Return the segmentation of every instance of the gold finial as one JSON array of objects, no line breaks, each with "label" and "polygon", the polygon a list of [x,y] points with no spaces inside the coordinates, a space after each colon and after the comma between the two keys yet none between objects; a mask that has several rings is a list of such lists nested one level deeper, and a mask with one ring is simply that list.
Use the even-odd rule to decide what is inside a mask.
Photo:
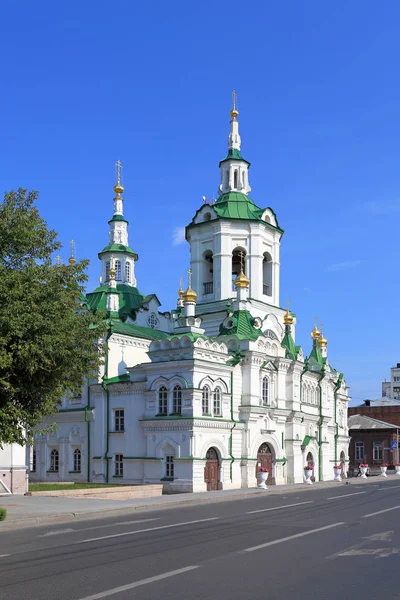
[{"label": "gold finial", "polygon": [[233,90],[232,93],[232,105],[233,107],[230,113],[230,115],[234,121],[238,117],[239,113],[237,109],[237,95],[235,90]]},{"label": "gold finial", "polygon": [[110,260],[110,270],[109,272],[111,281],[112,280],[116,279],[115,278],[116,273],[114,261],[114,257],[111,257]]},{"label": "gold finial", "polygon": [[75,242],[72,238],[69,243],[70,243],[71,252],[68,261],[71,266],[72,266],[76,263],[75,248]]},{"label": "gold finial", "polygon": [[123,167],[121,161],[118,159],[115,164],[116,169],[117,181],[117,182],[113,189],[117,195],[120,195],[124,190],[124,188],[121,183],[121,171]]},{"label": "gold finial", "polygon": [[182,297],[185,302],[191,302],[195,303],[197,298],[197,294],[191,287],[192,271],[190,267],[187,271],[188,277],[188,287],[186,291],[184,293]]},{"label": "gold finial", "polygon": [[327,346],[328,341],[323,335],[323,323],[320,323],[320,335],[318,339],[317,343],[319,347],[323,348]]},{"label": "gold finial", "polygon": [[290,311],[290,302],[288,299],[286,302],[287,310],[285,314],[283,319],[285,324],[289,325],[293,323],[293,317]]},{"label": "gold finial", "polygon": [[236,288],[243,288],[248,287],[250,282],[249,278],[245,275],[244,270],[244,255],[243,251],[240,251],[239,255],[240,261],[240,272],[235,279],[234,282]]},{"label": "gold finial", "polygon": [[182,299],[185,293],[183,289],[183,281],[181,276],[180,281],[180,287],[178,291],[178,295],[180,299]]},{"label": "gold finial", "polygon": [[314,320],[314,327],[311,333],[311,337],[314,339],[318,339],[320,335],[320,331],[318,330],[317,323],[317,318],[315,315]]},{"label": "gold finial", "polygon": [[55,262],[57,265],[61,265],[62,263],[62,259],[60,255],[57,255],[55,258]]}]

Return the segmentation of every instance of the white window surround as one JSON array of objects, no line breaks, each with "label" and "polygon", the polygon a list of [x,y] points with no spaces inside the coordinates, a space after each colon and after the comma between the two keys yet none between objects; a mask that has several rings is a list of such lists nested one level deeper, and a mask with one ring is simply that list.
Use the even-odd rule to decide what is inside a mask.
[{"label": "white window surround", "polygon": [[219,417],[223,416],[222,415],[222,393],[220,388],[216,387],[213,392],[213,415]]},{"label": "white window surround", "polygon": [[209,386],[205,385],[202,390],[202,414],[205,415],[209,415],[210,413],[210,399],[211,391]]},{"label": "white window surround", "polygon": [[124,432],[125,428],[125,418],[124,409],[120,408],[116,409],[114,409],[114,432]]}]

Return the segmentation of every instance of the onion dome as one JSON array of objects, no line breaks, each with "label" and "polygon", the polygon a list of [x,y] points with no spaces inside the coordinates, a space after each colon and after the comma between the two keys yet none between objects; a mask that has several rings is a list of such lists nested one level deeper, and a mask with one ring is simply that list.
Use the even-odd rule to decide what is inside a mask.
[{"label": "onion dome", "polygon": [[241,271],[234,281],[235,287],[238,288],[245,288],[249,286],[250,281],[248,277],[244,274],[242,270]]},{"label": "onion dome", "polygon": [[283,318],[285,324],[292,324],[294,319],[291,313],[288,308]]},{"label": "onion dome", "polygon": [[324,337],[322,333],[318,339],[317,343],[319,347],[324,348],[327,346],[328,340]]},{"label": "onion dome", "polygon": [[189,286],[185,292],[184,292],[182,297],[184,302],[187,302],[196,303],[197,295],[197,293]]},{"label": "onion dome", "polygon": [[68,261],[70,265],[70,266],[74,266],[76,264],[76,260],[72,255],[68,260]]},{"label": "onion dome", "polygon": [[124,187],[122,186],[120,182],[118,182],[114,187],[113,189],[116,194],[119,195],[124,191]]},{"label": "onion dome", "polygon": [[180,287],[178,291],[178,295],[180,300],[182,300],[185,293],[182,286],[182,277],[180,280]]},{"label": "onion dome", "polygon": [[314,339],[318,339],[322,333],[318,330],[317,325],[314,325],[314,327],[311,333],[311,337]]}]

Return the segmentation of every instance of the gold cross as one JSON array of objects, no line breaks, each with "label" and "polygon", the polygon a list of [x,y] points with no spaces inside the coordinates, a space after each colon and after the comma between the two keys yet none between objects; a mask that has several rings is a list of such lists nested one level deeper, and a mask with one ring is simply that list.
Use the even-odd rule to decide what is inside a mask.
[{"label": "gold cross", "polygon": [[75,242],[72,238],[69,243],[70,243],[71,251],[71,258],[75,258]]},{"label": "gold cross", "polygon": [[61,264],[62,260],[60,255],[57,255],[55,258],[55,263],[59,265]]},{"label": "gold cross", "polygon": [[314,316],[314,326],[317,327],[317,316]]},{"label": "gold cross", "polygon": [[183,289],[182,285],[183,287],[183,281],[181,276],[180,281],[180,286],[179,290],[182,290]]},{"label": "gold cross", "polygon": [[237,105],[236,107],[237,99],[237,95],[235,90],[233,90],[232,93],[232,98],[233,110],[237,110]]},{"label": "gold cross", "polygon": [[121,182],[121,174],[122,164],[120,160],[118,159],[115,164],[116,168],[117,178],[117,184],[120,184]]},{"label": "gold cross", "polygon": [[320,329],[322,335],[323,327],[323,322],[320,322]]},{"label": "gold cross", "polygon": [[241,250],[239,254],[240,260],[241,272],[245,273],[244,272],[244,254],[242,250]]},{"label": "gold cross", "polygon": [[187,271],[188,275],[188,286],[190,289],[191,285],[191,281],[192,271],[190,267]]},{"label": "gold cross", "polygon": [[290,300],[288,299],[287,298],[286,303],[287,311],[290,311]]}]

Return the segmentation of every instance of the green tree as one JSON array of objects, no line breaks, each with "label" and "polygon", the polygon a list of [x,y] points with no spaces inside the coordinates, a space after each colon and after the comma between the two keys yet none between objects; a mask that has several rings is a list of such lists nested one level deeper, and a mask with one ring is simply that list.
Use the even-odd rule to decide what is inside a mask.
[{"label": "green tree", "polygon": [[102,314],[93,315],[85,306],[83,294],[88,260],[83,260],[71,265],[53,264],[52,255],[61,248],[56,232],[48,229],[35,206],[38,193],[21,189],[4,194],[4,201],[0,205],[0,445],[13,442],[25,443],[25,430],[29,434],[45,417],[55,413],[61,398],[68,394],[77,394],[81,389],[83,380],[98,370],[102,360],[103,349],[99,341],[106,332]]}]

